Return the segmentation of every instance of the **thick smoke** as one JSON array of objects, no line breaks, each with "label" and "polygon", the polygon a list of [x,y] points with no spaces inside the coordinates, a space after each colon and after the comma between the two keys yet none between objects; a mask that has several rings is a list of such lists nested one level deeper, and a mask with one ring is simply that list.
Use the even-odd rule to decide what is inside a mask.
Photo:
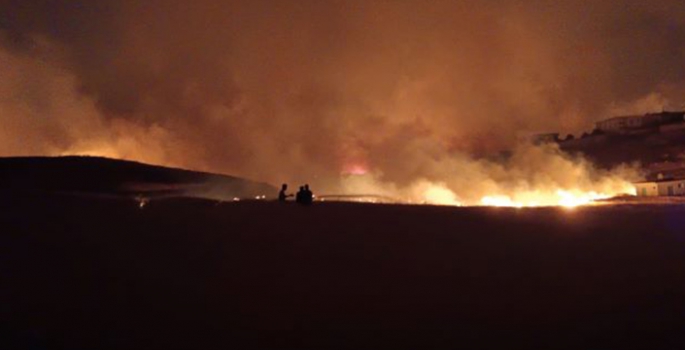
[{"label": "thick smoke", "polygon": [[519,138],[536,132],[557,131],[574,134],[591,128],[594,121],[621,112],[684,108],[685,99],[685,3],[679,0],[637,1],[426,1],[210,0],[182,1],[166,0],[134,1],[0,0],[0,155],[57,154],[97,154],[227,173],[270,182],[309,182],[319,188],[335,190],[340,173],[368,172],[385,185],[410,189],[423,179],[430,184],[442,183],[461,197],[478,197],[460,180],[473,179],[494,189],[513,186],[506,181],[529,182],[530,174],[548,170],[548,164],[520,158],[531,151],[520,151],[502,167],[502,163],[481,160],[485,156],[514,146]]}]

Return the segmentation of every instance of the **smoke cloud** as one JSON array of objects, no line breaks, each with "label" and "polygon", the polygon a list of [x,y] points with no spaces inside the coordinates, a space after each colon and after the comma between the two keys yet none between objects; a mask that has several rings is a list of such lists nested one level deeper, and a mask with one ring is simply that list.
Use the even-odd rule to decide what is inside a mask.
[{"label": "smoke cloud", "polygon": [[[613,114],[684,108],[685,96],[685,3],[677,0],[627,1],[423,1],[212,0],[182,1],[167,0],[133,1],[0,0],[0,155],[95,154],[232,174],[274,183],[305,182],[331,191],[347,185],[338,183],[341,173],[367,173],[383,186],[401,189],[435,185],[434,194],[448,188],[457,200],[476,201],[484,192],[504,192],[538,182],[569,159],[550,150],[520,149],[507,161],[484,161],[484,157],[516,145],[520,138],[538,132],[578,133],[590,129],[595,121]],[[578,175],[597,180],[594,171],[578,160],[571,161],[592,176]],[[478,180],[478,192],[467,183]],[[561,183],[575,179],[554,179]]]}]

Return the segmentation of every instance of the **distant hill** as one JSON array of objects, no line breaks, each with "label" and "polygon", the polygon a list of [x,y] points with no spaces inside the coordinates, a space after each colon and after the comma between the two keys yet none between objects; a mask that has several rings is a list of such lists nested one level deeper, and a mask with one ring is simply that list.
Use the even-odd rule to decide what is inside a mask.
[{"label": "distant hill", "polygon": [[596,165],[602,168],[611,168],[623,163],[639,163],[647,173],[647,177],[651,178],[657,173],[662,172],[666,169],[675,169],[667,172],[682,171],[685,154],[685,131],[681,130],[667,132],[659,132],[631,135],[598,134],[572,140],[559,142],[560,148],[565,152],[582,154]]},{"label": "distant hill", "polygon": [[137,162],[98,157],[80,156],[68,156],[64,157],[18,157],[0,158],[0,191],[40,191],[97,195],[131,195],[155,197],[168,196],[181,196],[202,197],[219,199],[252,198],[259,196],[275,197],[277,189],[269,184],[255,182],[237,177],[151,165]]}]

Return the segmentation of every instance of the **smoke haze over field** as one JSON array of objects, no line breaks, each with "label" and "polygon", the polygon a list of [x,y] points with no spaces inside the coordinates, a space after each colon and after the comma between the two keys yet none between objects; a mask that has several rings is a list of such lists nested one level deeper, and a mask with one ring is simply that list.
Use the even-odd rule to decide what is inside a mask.
[{"label": "smoke haze over field", "polygon": [[[0,155],[97,154],[226,173],[277,183],[284,181],[309,182],[320,185],[342,173],[372,172],[379,181],[402,188],[415,186],[421,178],[459,190],[449,177],[482,166],[473,158],[513,146],[519,136],[545,131],[578,132],[590,129],[594,121],[612,114],[684,108],[685,98],[685,3],[677,0],[638,1],[430,1],[206,0],[94,1],[0,0]],[[476,175],[498,182],[500,171],[537,172],[550,169],[527,158],[501,171],[495,163]]]}]

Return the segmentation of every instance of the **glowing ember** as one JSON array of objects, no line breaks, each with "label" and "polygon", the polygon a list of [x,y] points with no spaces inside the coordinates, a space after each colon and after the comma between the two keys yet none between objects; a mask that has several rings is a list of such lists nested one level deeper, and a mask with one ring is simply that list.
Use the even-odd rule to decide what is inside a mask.
[{"label": "glowing ember", "polygon": [[612,195],[600,194],[595,192],[581,193],[575,193],[567,191],[560,190],[556,192],[560,199],[558,204],[565,207],[576,207],[582,205],[586,205],[591,203],[597,200],[610,198]]},{"label": "glowing ember", "polygon": [[481,204],[484,206],[507,207],[520,207],[524,206],[520,203],[517,203],[507,196],[486,196],[481,199]]},{"label": "glowing ember", "polygon": [[344,170],[342,172],[343,175],[363,175],[367,174],[368,170],[367,169],[364,165],[358,164],[351,164],[353,165],[346,166]]},{"label": "glowing ember", "polygon": [[140,209],[142,209],[146,206],[149,201],[149,199],[144,197],[138,197],[137,199],[139,206]]}]

